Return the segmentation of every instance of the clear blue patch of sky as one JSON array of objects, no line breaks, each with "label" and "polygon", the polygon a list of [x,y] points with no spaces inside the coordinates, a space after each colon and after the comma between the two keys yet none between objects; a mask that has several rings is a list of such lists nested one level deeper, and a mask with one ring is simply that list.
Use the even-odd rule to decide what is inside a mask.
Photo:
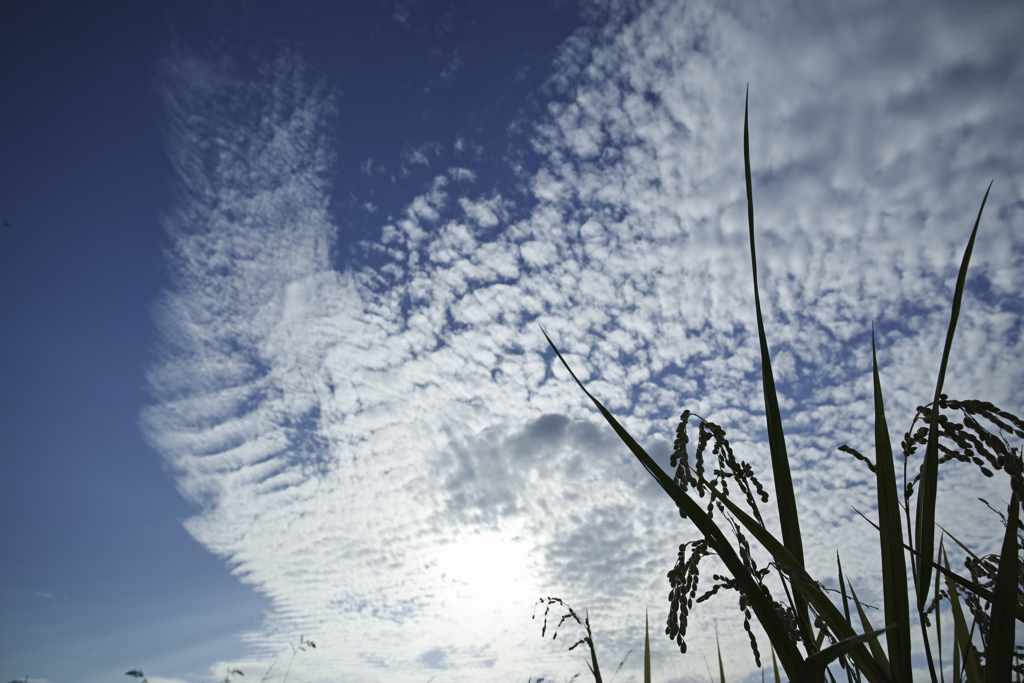
[{"label": "clear blue patch of sky", "polygon": [[168,652],[193,654],[196,667],[211,662],[210,647],[240,653],[236,635],[258,624],[267,603],[241,584],[180,525],[192,512],[137,429],[138,410],[149,400],[143,389],[143,371],[150,362],[154,332],[148,309],[162,284],[159,211],[168,204],[170,170],[163,153],[152,67],[168,45],[167,4],[12,2],[3,7],[5,34],[0,49],[0,82],[6,99],[0,114],[0,214],[6,224],[0,231],[0,310],[5,332],[0,337],[0,463],[0,635],[0,656],[5,676],[46,676],[52,680],[90,680],[92,675],[120,676],[142,658],[166,657]]},{"label": "clear blue patch of sky", "polygon": [[[512,187],[507,155],[530,133],[514,125],[519,115],[540,107],[533,94],[548,75],[557,47],[581,22],[575,3],[470,2],[410,3],[406,23],[396,22],[394,3],[128,2],[75,3],[13,0],[2,7],[0,131],[0,312],[5,332],[0,337],[0,556],[0,675],[65,681],[118,680],[131,667],[202,677],[209,662],[244,652],[237,635],[257,625],[270,603],[243,584],[186,532],[181,522],[194,513],[138,430],[138,412],[151,401],[143,382],[157,342],[149,308],[167,282],[160,252],[166,243],[158,217],[171,206],[173,174],[166,158],[156,66],[174,39],[238,51],[236,55],[295,46],[338,96],[334,210],[343,247],[359,239],[375,239],[380,226],[449,166],[472,166],[482,195],[498,185]],[[408,164],[408,153],[426,143],[437,143],[428,167]],[[365,175],[360,166],[371,157],[385,172]],[[461,154],[453,148],[459,138],[468,143]]]},{"label": "clear blue patch of sky", "polygon": [[[390,210],[403,205],[451,166],[470,167],[478,175],[474,185],[482,196],[500,185],[504,194],[513,189],[509,172],[510,154],[518,155],[529,132],[514,125],[525,113],[536,115],[541,105],[535,94],[548,75],[559,44],[581,23],[574,3],[454,2],[422,2],[409,4],[405,24],[394,21],[395,8],[387,3],[317,6],[315,22],[297,12],[269,8],[260,23],[272,21],[302,44],[302,52],[336,92],[338,109],[335,214],[344,240],[375,239]],[[430,166],[413,163],[408,156],[421,148]],[[379,208],[372,214],[365,209],[367,202]],[[441,78],[447,67],[451,67],[451,79]],[[372,158],[368,175],[362,166]],[[458,140],[464,141],[461,152],[455,148]]]}]

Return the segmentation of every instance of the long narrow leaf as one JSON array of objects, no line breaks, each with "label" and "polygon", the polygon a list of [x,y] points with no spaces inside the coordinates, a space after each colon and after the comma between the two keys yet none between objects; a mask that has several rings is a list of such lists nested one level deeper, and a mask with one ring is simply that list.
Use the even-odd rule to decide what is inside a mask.
[{"label": "long narrow leaf", "polygon": [[[891,676],[889,664],[884,651],[878,639],[876,638],[868,641],[869,646],[874,657],[880,668],[882,668],[887,676]],[[856,594],[854,587],[851,582],[850,587],[851,594],[858,612],[862,627],[865,632],[873,632],[874,630],[865,611]]]},{"label": "long narrow leaf", "polygon": [[[844,617],[848,623],[851,623],[851,614],[849,606],[849,602],[846,589],[846,583],[843,575],[839,553],[837,550],[836,554],[838,578],[842,600]],[[853,683],[854,675],[856,670],[853,666],[847,665],[846,668],[848,683]],[[859,682],[859,673],[857,673],[857,678]]]},{"label": "long narrow leaf", "polygon": [[[949,579],[947,574],[947,589],[954,619],[954,652],[959,651],[962,658],[963,668],[968,683],[982,683],[982,679],[979,666],[971,642],[972,640],[955,586]],[[940,551],[942,562],[947,569],[949,568],[948,558],[940,545]]]},{"label": "long narrow leaf", "polygon": [[886,632],[886,628],[858,635],[836,643],[807,658],[808,669],[815,678],[823,677],[826,666],[834,660],[846,654],[863,643],[873,640],[877,640],[878,636]]},{"label": "long narrow leaf", "polygon": [[718,662],[720,679],[720,683],[726,683],[720,645],[718,634],[716,628],[716,643]]},{"label": "long narrow leaf", "polygon": [[1019,515],[1019,500],[1015,491],[1011,496],[1010,508],[999,562],[994,590],[994,601],[991,608],[990,623],[985,672],[986,683],[996,683],[1010,680],[1011,676],[1015,641],[1015,627],[1013,609],[1017,602],[1017,581],[1019,564],[1017,542],[1017,530]]},{"label": "long narrow leaf", "polygon": [[[996,597],[996,592],[990,592],[983,588],[975,582],[965,580],[961,580],[960,584],[982,597],[991,603],[1003,602]],[[1016,620],[1024,623],[1024,605],[1019,604],[1016,599],[1014,593],[1011,592],[1011,600],[1006,602],[1007,605],[1014,604],[1014,611]],[[961,542],[951,533],[940,525],[936,525],[943,531],[944,535],[948,535],[954,542],[975,560],[980,560],[977,554],[967,547]],[[933,568],[937,570],[942,571],[941,567],[933,564]]]},{"label": "long narrow leaf", "polygon": [[[839,553],[837,550],[836,554],[838,578],[842,600],[844,617],[848,623],[851,623],[851,614],[849,606],[849,602],[846,590],[846,583],[843,575]],[[859,672],[851,665],[846,666],[848,683],[852,683],[855,676],[859,682],[860,679]]]},{"label": "long narrow leaf", "polygon": [[[956,624],[954,618],[953,632],[954,636],[954,640],[952,649],[953,653],[953,660],[952,679],[954,683],[960,683],[963,677],[963,669],[960,654],[960,649],[957,645],[956,640]],[[949,601],[952,603],[952,596]]]},{"label": "long narrow leaf", "polygon": [[919,553],[917,565],[919,581],[918,586],[918,609],[923,610],[927,601],[931,579],[931,560],[934,556],[935,514],[938,468],[938,404],[943,385],[955,330],[957,324],[968,267],[982,213],[991,187],[991,181],[980,207],[976,221],[963,257],[956,284],[950,319],[933,400],[929,434],[921,475],[915,524],[915,545]]},{"label": "long narrow leaf", "polygon": [[586,663],[595,680],[595,683],[603,683],[596,655],[596,651],[589,621],[589,612],[585,617],[585,627],[587,634],[587,638],[586,643],[589,648],[591,656],[591,663]]},{"label": "long narrow leaf", "polygon": [[645,609],[645,635],[644,658],[644,683],[651,683],[651,670],[650,651],[649,628],[649,618]]},{"label": "long narrow leaf", "polygon": [[[970,591],[990,602],[994,601],[993,592],[982,586],[976,582],[962,577],[932,560],[930,560],[931,567],[944,578],[957,584],[966,590]],[[1024,606],[1018,604],[1015,609],[1016,619],[1024,624]],[[880,527],[854,507],[853,510],[876,529],[880,531]],[[940,528],[970,554],[975,557],[977,556],[953,537],[949,532],[940,526]],[[919,559],[916,551],[904,543],[903,548]]]},{"label": "long narrow leaf", "polygon": [[963,678],[963,671],[962,662],[960,656],[960,650],[957,646],[955,640],[955,619],[954,621],[954,634],[953,657],[952,679],[955,683],[959,683]]},{"label": "long narrow leaf", "polygon": [[[754,287],[755,308],[761,356],[763,392],[766,412],[766,419],[777,501],[784,544],[802,568],[805,564],[800,527],[794,491],[769,352],[760,305],[755,244],[754,215],[749,144],[748,110],[749,89],[744,113],[744,155],[750,249]],[[813,640],[805,601],[797,594],[796,603],[799,624],[806,644],[810,647]]]},{"label": "long narrow leaf", "polygon": [[545,337],[557,356],[578,386],[594,404],[619,437],[651,475],[674,501],[682,513],[692,521],[731,573],[769,638],[779,649],[779,656],[784,668],[793,680],[806,681],[803,658],[794,643],[790,640],[786,629],[774,608],[774,604],[765,595],[722,531],[701,506],[679,487],[619,423],[595,396],[589,392],[576,376],[556,346],[542,329]]},{"label": "long narrow leaf", "polygon": [[[839,640],[846,640],[857,635],[850,624],[804,569],[795,564],[795,559],[785,546],[780,542],[741,508],[727,497],[722,495],[713,485],[707,485],[712,494],[726,506],[739,523],[751,533],[780,566],[787,567],[792,575],[794,587],[799,589],[800,594],[813,605],[816,610]],[[883,653],[880,658],[874,658],[861,646],[851,651],[851,655],[860,669],[873,681],[891,680],[888,664]]]},{"label": "long narrow leaf", "polygon": [[827,632],[827,628],[821,627],[823,628],[819,628],[818,634],[815,641],[815,650],[820,650],[826,636]]},{"label": "long narrow leaf", "polygon": [[886,635],[889,660],[895,680],[910,683],[912,678],[910,631],[910,620],[906,563],[901,541],[903,534],[891,444],[884,411],[884,406],[875,346],[874,332],[872,329],[872,350],[875,418],[876,478],[879,524],[881,528],[880,538],[885,622],[892,625],[891,631]]},{"label": "long narrow leaf", "polygon": [[[941,606],[939,598],[940,594],[940,572],[936,572],[935,577],[934,594],[936,597],[935,619],[936,623],[936,638],[939,662],[939,671],[941,683],[945,683],[944,678],[942,647],[941,610]],[[942,540],[940,537],[940,548],[942,544]]]}]

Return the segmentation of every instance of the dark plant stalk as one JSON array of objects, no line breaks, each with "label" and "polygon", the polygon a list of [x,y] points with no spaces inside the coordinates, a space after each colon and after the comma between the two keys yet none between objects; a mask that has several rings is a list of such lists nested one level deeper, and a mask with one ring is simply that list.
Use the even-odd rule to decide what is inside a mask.
[{"label": "dark plant stalk", "polygon": [[1014,607],[1017,601],[1016,590],[1019,562],[1018,557],[1017,536],[1020,502],[1015,491],[1011,495],[1010,508],[1001,552],[996,582],[993,590],[994,598],[991,609],[991,621],[990,638],[987,645],[986,672],[985,683],[997,683],[1010,680],[1015,639]]},{"label": "dark plant stalk", "polygon": [[918,611],[922,611],[926,605],[931,576],[931,560],[934,556],[935,514],[938,468],[938,427],[939,403],[955,330],[959,315],[968,267],[980,221],[991,187],[991,181],[985,194],[963,257],[956,284],[950,319],[933,400],[929,435],[922,470],[918,499],[915,532],[915,545],[919,552],[917,565],[920,582],[918,586]]},{"label": "dark plant stalk", "polygon": [[[722,531],[701,506],[682,490],[675,482],[632,437],[600,402],[585,387],[576,376],[548,335],[542,330],[545,337],[563,365],[577,384],[598,409],[612,428],[651,475],[674,501],[682,513],[692,521],[732,574],[769,637],[779,650],[779,657],[784,667],[793,680],[810,680],[805,676],[804,661],[774,609],[774,605],[764,594]],[[727,505],[732,503],[712,489]]]},{"label": "dark plant stalk", "polygon": [[646,609],[645,610],[645,634],[644,657],[644,683],[651,683],[651,671],[650,650],[649,627],[649,621]]},{"label": "dark plant stalk", "polygon": [[[845,444],[841,448],[866,463],[876,475],[879,523],[875,525],[881,547],[885,629],[873,629],[852,585],[845,580],[837,557],[843,612],[806,572],[798,514],[760,302],[756,260],[747,100],[744,111],[744,160],[751,259],[767,427],[782,533],[781,541],[766,529],[752,494],[751,483],[766,503],[767,496],[746,463],[735,459],[721,427],[702,420],[695,469],[691,471],[686,453],[688,409],[681,416],[672,463],[677,477],[670,477],[582,384],[545,331],[545,337],[566,370],[627,447],[676,504],[682,517],[692,520],[704,539],[680,546],[679,562],[669,575],[673,588],[668,634],[684,634],[686,612],[676,612],[680,600],[690,601],[696,594],[697,560],[714,551],[733,576],[715,578],[718,583],[696,602],[700,602],[724,587],[740,592],[740,609],[753,611],[771,641],[774,667],[777,658],[793,681],[822,681],[831,662],[840,659],[850,681],[911,683],[910,603],[905,551],[909,551],[918,614],[931,680],[937,683],[925,608],[932,589],[931,571],[935,569],[934,604],[947,596],[953,611],[953,670],[958,683],[962,672],[970,683],[989,683],[1008,680],[1015,667],[1014,619],[1024,621],[1024,607],[1018,601],[1018,574],[1024,570],[1018,556],[1019,506],[1024,490],[1024,466],[1019,451],[981,427],[974,416],[985,417],[1000,429],[1024,438],[1024,421],[983,401],[950,401],[941,393],[975,239],[991,185],[987,189],[960,266],[934,398],[929,408],[917,408],[928,424],[904,439],[903,503],[897,493],[894,462],[885,415],[873,328],[872,347],[876,454],[873,462]],[[952,572],[941,542],[934,548],[937,465],[952,458],[977,463],[986,477],[1003,468],[1010,476],[1013,491],[1001,555],[978,558],[969,549],[971,580]],[[763,579],[769,569],[756,569],[745,533],[751,534],[771,556],[790,606],[774,602]],[[927,443],[919,478],[907,483],[907,461],[918,445]],[[704,476],[702,450],[712,441],[720,463],[710,481]],[[735,481],[753,512],[753,517],[729,498],[728,479]],[[715,508],[724,514],[737,540],[735,548],[712,517]],[[597,683],[601,682],[588,619],[585,639],[591,651],[590,669]],[[712,495],[706,511],[686,492],[689,485]],[[939,417],[941,408],[959,409],[964,415],[963,425]],[[958,596],[958,587],[969,592],[965,599],[974,618],[969,627]],[[854,631],[846,587],[857,609],[863,633]],[[650,681],[649,636],[645,621],[645,683]],[[913,487],[919,482],[916,515],[912,525],[910,503]],[[940,608],[936,614],[940,676],[942,664]],[[983,652],[973,646],[974,628],[978,626]],[[810,621],[811,609],[816,614],[817,639]],[[990,602],[990,614],[985,614],[980,599]],[[940,592],[940,574],[945,580],[947,592]],[[877,636],[888,632],[884,649]],[[908,531],[904,541],[901,507]],[[755,640],[751,636],[756,661],[760,662]],[[685,559],[686,547],[692,545],[690,559]],[[806,656],[795,645],[801,639]],[[945,445],[951,440],[960,451]],[[720,657],[720,678],[725,679]]]},{"label": "dark plant stalk", "polygon": [[886,419],[875,346],[874,331],[872,329],[872,350],[875,420],[876,469],[876,487],[880,534],[885,621],[891,630],[886,635],[889,660],[895,680],[907,683],[912,682],[909,605],[905,558],[901,541],[903,533],[897,495],[892,451]]},{"label": "dark plant stalk", "polygon": [[[745,101],[743,140],[749,238],[754,288],[755,307],[762,366],[762,384],[771,457],[776,490],[776,495],[784,544],[802,568],[804,567],[804,554],[794,491],[769,352],[760,305],[754,232],[754,215],[750,157],[748,116],[749,86]],[[806,601],[797,592],[795,607],[805,646],[812,652],[814,640],[811,630]]]}]

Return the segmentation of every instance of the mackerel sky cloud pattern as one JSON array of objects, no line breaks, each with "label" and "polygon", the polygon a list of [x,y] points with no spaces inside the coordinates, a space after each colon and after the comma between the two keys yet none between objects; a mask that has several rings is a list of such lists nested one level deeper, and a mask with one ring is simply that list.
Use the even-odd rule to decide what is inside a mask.
[{"label": "mackerel sky cloud pattern", "polygon": [[[845,442],[867,453],[872,446],[870,330],[874,322],[894,444],[934,386],[956,270],[987,182],[996,179],[981,227],[946,386],[951,397],[987,399],[1019,415],[1024,405],[1021,331],[1024,185],[1024,61],[1014,33],[1024,20],[1020,6],[992,2],[989,13],[951,3],[901,5],[820,3],[811,7],[653,2],[625,12],[612,2],[587,5],[597,21],[565,41],[543,91],[543,112],[509,123],[528,132],[529,147],[508,158],[515,182],[484,186],[461,140],[427,141],[396,159],[351,159],[355,169],[416,168],[431,175],[400,207],[376,207],[377,236],[355,244],[334,217],[331,166],[336,161],[338,95],[297,50],[249,64],[181,45],[165,60],[160,78],[179,193],[165,218],[169,285],[154,309],[163,347],[147,378],[154,400],[142,416],[143,429],[196,511],[186,528],[275,606],[251,640],[254,672],[302,633],[319,646],[294,664],[309,680],[501,680],[530,676],[568,677],[584,666],[561,642],[544,641],[531,615],[536,598],[554,594],[589,612],[606,668],[640,643],[644,607],[650,608],[656,670],[677,681],[702,677],[716,626],[732,657],[730,681],[754,672],[733,596],[717,597],[693,612],[691,654],[683,658],[661,634],[669,570],[679,543],[696,538],[551,357],[539,325],[551,335],[583,381],[657,457],[667,461],[679,412],[685,407],[725,427],[735,450],[770,487],[746,228],[741,137],[744,90],[750,83],[752,159],[761,292],[811,572],[832,586],[836,549],[862,597],[870,603],[878,561],[874,531],[850,507],[872,514],[875,492],[867,468],[835,449]],[[939,517],[982,551],[998,543],[991,513],[974,498],[1002,499],[1005,482],[953,467],[939,493],[964,505]],[[462,75],[457,53],[437,74],[438,88]],[[639,659],[627,662],[621,677],[637,679]]]}]

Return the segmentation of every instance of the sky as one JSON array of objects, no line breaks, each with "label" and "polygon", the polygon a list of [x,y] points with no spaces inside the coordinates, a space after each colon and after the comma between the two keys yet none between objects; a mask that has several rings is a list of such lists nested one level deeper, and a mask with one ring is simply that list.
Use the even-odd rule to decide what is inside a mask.
[{"label": "sky", "polygon": [[[836,552],[861,599],[880,606],[878,538],[866,520],[877,509],[872,474],[837,446],[873,453],[871,325],[894,448],[934,389],[959,261],[990,181],[944,391],[1024,415],[1024,51],[1018,43],[1024,5],[1012,2],[729,2],[652,0],[291,2],[12,2],[2,6],[0,131],[0,402],[0,677],[51,683],[118,681],[134,668],[154,683],[257,679],[307,681],[562,681],[587,670],[571,623],[542,638],[540,597],[558,597],[589,617],[606,678],[642,681],[643,622],[649,612],[656,680],[704,681],[719,637],[729,680],[760,680],[733,593],[694,606],[685,655],[663,635],[669,580],[679,544],[698,537],[553,358],[542,326],[589,388],[667,468],[679,415],[685,408],[724,427],[734,450],[773,492],[764,417],[743,178],[743,107],[748,85],[759,286],[811,575],[834,587]],[[1004,531],[992,510],[1009,500],[1009,479],[954,462],[940,473],[938,521],[979,552],[995,552]],[[773,497],[763,509],[769,529],[778,529]]]}]

